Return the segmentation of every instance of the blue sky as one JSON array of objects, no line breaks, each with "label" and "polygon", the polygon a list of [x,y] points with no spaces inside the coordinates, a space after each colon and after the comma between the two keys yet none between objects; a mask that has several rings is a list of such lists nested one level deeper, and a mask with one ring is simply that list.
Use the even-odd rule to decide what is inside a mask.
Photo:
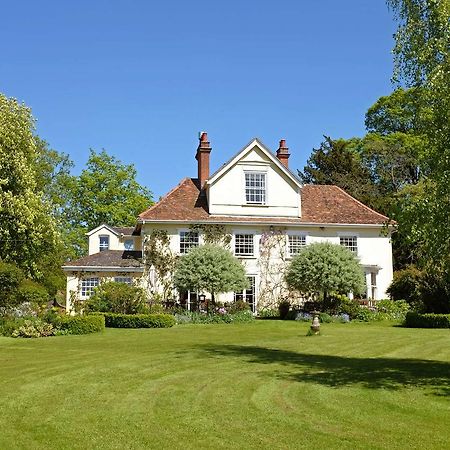
[{"label": "blue sky", "polygon": [[364,113],[377,98],[391,92],[392,49],[395,24],[383,0],[201,1],[79,1],[75,2],[47,1],[3,2],[0,32],[0,92],[23,101],[31,107],[37,120],[37,133],[54,148],[69,154],[80,172],[87,159],[90,148],[105,149],[125,162],[136,164],[139,182],[149,187],[158,198],[186,176],[196,176],[195,150],[199,131],[207,130],[212,146],[212,171],[254,137],[258,137],[271,149],[276,150],[279,139],[285,138],[291,151],[290,168],[302,168],[312,149],[320,144],[323,135],[347,138],[364,134]]}]

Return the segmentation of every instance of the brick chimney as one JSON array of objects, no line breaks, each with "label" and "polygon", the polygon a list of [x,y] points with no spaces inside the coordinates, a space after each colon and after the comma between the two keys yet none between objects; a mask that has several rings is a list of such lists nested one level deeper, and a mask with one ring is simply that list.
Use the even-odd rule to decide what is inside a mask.
[{"label": "brick chimney", "polygon": [[199,145],[197,149],[196,158],[198,162],[198,178],[201,189],[203,187],[205,182],[209,177],[209,168],[210,154],[211,150],[210,143],[206,132],[201,132],[199,140]]},{"label": "brick chimney", "polygon": [[285,167],[288,168],[288,160],[290,155],[289,150],[290,149],[286,146],[286,142],[285,139],[281,139],[283,140],[280,140],[279,147],[276,153],[276,156]]}]

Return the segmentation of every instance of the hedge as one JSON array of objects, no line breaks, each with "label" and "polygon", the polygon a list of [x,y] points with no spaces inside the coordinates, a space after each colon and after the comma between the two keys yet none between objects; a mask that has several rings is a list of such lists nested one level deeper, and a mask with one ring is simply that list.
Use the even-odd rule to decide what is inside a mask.
[{"label": "hedge", "polygon": [[407,312],[404,325],[411,328],[450,328],[450,314],[430,314],[432,313],[425,314],[421,314],[413,312]]},{"label": "hedge", "polygon": [[58,329],[65,331],[69,334],[86,334],[103,331],[105,328],[105,318],[101,315],[80,315],[76,316],[63,316],[58,318],[55,324]]},{"label": "hedge", "polygon": [[102,313],[105,319],[106,327],[119,328],[168,328],[174,326],[176,322],[174,316],[167,314],[129,314],[107,313]]}]

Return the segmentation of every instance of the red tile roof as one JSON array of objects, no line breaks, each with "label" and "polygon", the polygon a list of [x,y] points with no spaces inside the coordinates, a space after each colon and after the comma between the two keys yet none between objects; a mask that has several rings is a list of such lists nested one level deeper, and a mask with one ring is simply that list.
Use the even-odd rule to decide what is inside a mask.
[{"label": "red tile roof", "polygon": [[199,189],[197,179],[185,178],[157,203],[139,215],[140,220],[150,221],[154,220],[163,221],[183,221],[190,222],[194,221],[235,222],[244,222],[287,223],[297,224],[306,223],[329,224],[382,224],[389,220],[386,216],[376,212],[352,197],[340,188],[332,185],[306,185],[301,188],[301,218],[276,217],[214,216],[209,214],[205,193]]}]

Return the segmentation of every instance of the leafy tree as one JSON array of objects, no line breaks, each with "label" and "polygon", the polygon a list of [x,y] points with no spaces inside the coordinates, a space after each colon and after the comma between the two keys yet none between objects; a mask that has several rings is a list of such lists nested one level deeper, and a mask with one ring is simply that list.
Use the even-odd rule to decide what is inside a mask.
[{"label": "leafy tree", "polygon": [[413,241],[420,243],[424,254],[443,267],[448,267],[450,263],[450,56],[449,52],[450,32],[450,2],[446,0],[387,0],[387,4],[391,7],[399,23],[395,37],[394,58],[394,82],[419,89],[416,102],[419,107],[426,144],[425,150],[422,155],[422,164],[430,169],[428,176],[421,182],[422,186],[418,194],[403,212],[402,221]]},{"label": "leafy tree", "polygon": [[314,243],[306,247],[291,261],[285,276],[288,286],[301,292],[313,294],[318,294],[326,302],[331,293],[345,294],[352,292],[355,294],[362,294],[365,290],[365,279],[363,271],[357,259],[353,253],[345,247],[327,242]]},{"label": "leafy tree", "polygon": [[51,215],[51,208],[43,193],[39,188],[35,175],[36,147],[36,141],[33,134],[34,122],[30,109],[13,99],[0,94],[0,253],[4,261],[17,263],[28,274],[38,279],[42,274],[38,263],[43,256],[51,254],[59,243],[54,219]]},{"label": "leafy tree", "polygon": [[248,282],[243,265],[227,250],[221,247],[208,244],[203,246],[191,249],[188,254],[181,257],[176,267],[173,280],[175,287],[181,290],[205,291],[211,293],[213,303],[215,299],[215,294],[242,290],[248,287]]},{"label": "leafy tree", "polygon": [[104,150],[98,153],[92,150],[86,167],[79,176],[68,180],[69,199],[63,213],[64,219],[69,225],[69,237],[74,244],[76,252],[81,255],[86,248],[85,233],[103,223],[119,226],[131,226],[135,224],[137,215],[147,208],[152,202],[151,192],[136,181],[136,170],[133,165],[126,165],[114,157],[107,154]]},{"label": "leafy tree", "polygon": [[24,282],[25,278],[23,271],[16,265],[12,263],[7,263],[0,261],[0,307],[4,308],[16,305],[20,302],[20,300],[17,295],[17,292],[22,283]]}]

